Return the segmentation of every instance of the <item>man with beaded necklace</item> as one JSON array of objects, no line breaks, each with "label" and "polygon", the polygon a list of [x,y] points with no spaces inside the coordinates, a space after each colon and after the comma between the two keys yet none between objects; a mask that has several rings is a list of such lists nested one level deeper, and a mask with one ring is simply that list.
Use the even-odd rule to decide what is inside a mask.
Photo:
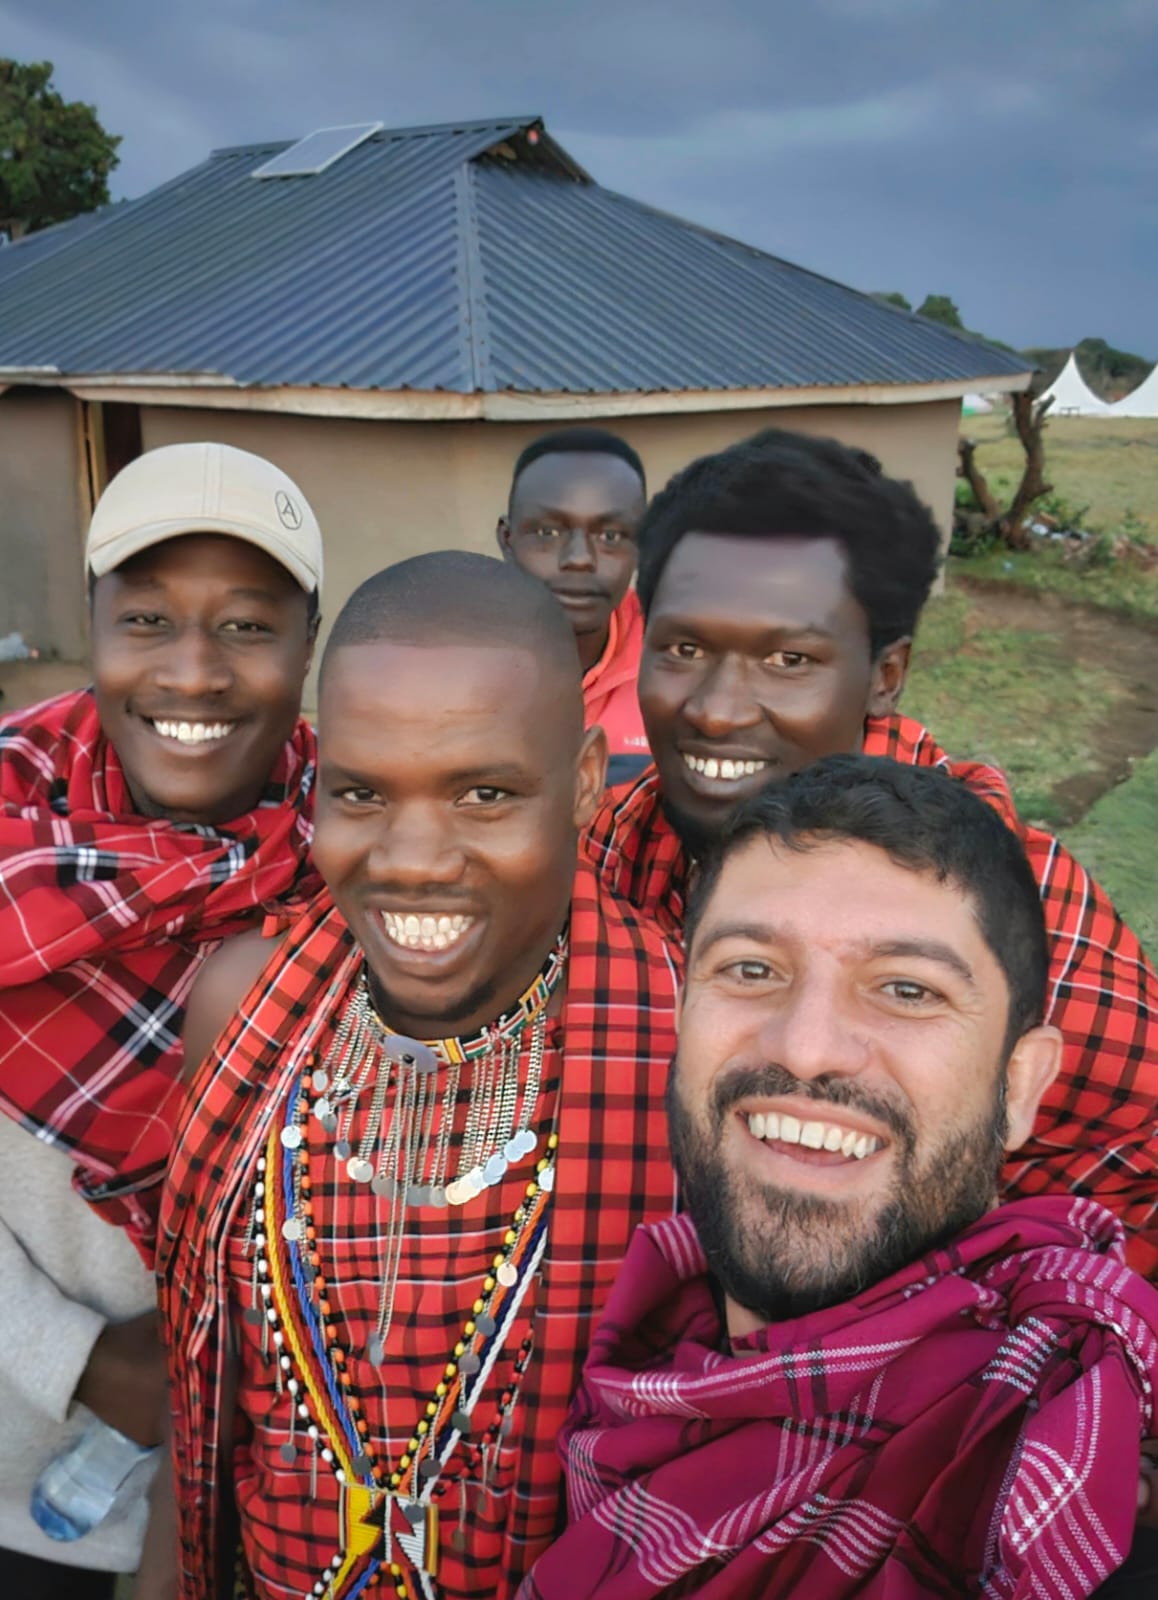
[{"label": "man with beaded necklace", "polygon": [[[180,1497],[177,1590],[183,1600],[216,1600],[239,1543],[245,1591],[267,1600],[300,1594],[346,1599],[380,1586],[427,1600],[510,1595],[556,1530],[562,1494],[555,1445],[593,1324],[636,1224],[674,1209],[661,1092],[674,1042],[674,972],[659,932],[603,888],[576,846],[601,790],[606,748],[599,729],[585,733],[577,654],[566,616],[543,587],[516,569],[482,557],[445,553],[400,564],[364,584],[337,619],[319,685],[320,776],[315,857],[328,888],[291,926],[239,939],[206,967],[192,998],[186,1041],[192,1079],[163,1210],[159,1266],[170,1350],[176,1483],[196,1487]],[[171,1548],[158,1505],[138,1593],[172,1593]]]}]

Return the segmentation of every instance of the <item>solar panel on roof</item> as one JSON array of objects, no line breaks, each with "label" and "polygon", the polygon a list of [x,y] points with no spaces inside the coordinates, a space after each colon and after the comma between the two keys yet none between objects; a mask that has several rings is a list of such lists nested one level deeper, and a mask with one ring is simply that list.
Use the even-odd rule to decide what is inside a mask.
[{"label": "solar panel on roof", "polygon": [[382,122],[347,125],[316,130],[256,169],[251,175],[256,178],[266,178],[314,175],[319,174],[384,127]]}]

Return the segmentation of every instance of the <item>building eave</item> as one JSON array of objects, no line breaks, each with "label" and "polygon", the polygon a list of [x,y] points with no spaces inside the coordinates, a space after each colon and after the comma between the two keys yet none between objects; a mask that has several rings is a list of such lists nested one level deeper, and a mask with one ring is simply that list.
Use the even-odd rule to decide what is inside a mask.
[{"label": "building eave", "polygon": [[848,405],[891,406],[960,400],[968,393],[1011,393],[1029,388],[1032,372],[904,384],[650,392],[554,393],[359,390],[305,386],[247,387],[216,374],[60,374],[44,368],[0,369],[0,387],[18,384],[66,388],[82,400],[367,420],[547,422],[582,419]]}]

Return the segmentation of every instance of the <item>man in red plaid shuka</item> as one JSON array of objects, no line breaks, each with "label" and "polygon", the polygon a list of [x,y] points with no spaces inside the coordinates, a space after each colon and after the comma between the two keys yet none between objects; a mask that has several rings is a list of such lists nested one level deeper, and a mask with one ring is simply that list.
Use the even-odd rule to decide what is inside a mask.
[{"label": "man in red plaid shuka", "polygon": [[739,804],[771,781],[829,754],[861,750],[912,765],[944,767],[990,802],[1020,837],[1039,885],[1050,948],[1047,1018],[1065,1039],[1061,1072],[1043,1100],[1033,1135],[1007,1161],[1004,1184],[1010,1197],[1062,1193],[1095,1198],[1119,1216],[1128,1231],[1130,1262],[1149,1276],[1158,1272],[1158,979],[1136,939],[1098,885],[1055,837],[1018,820],[1004,775],[990,766],[950,760],[923,726],[894,712],[907,670],[912,635],[938,567],[939,531],[909,485],[886,478],[873,458],[835,442],[772,430],[685,468],[651,503],[641,526],[638,590],[647,620],[639,683],[641,708],[656,766],[631,788],[608,793],[584,844],[605,879],[678,940],[687,867]]},{"label": "man in red plaid shuka", "polygon": [[934,1596],[1149,1600],[1158,1585],[1158,1535],[1134,1531],[1139,1443],[1152,1429],[1158,1362],[1158,1291],[1125,1265],[1122,1225],[1093,1201],[1060,1195],[997,1202],[1002,1152],[1026,1138],[1062,1052],[1058,1030],[1042,1024],[1049,960],[1037,885],[1015,837],[980,799],[945,774],[861,756],[831,756],[750,801],[706,851],[688,912],[688,968],[668,1097],[672,1149],[687,1213],[637,1233],[594,1341],[562,1441],[572,1523],[528,1579],[521,1600],[637,1600],[694,1595],[714,1600],[790,1595],[815,1600],[913,1600]]},{"label": "man in red plaid shuka", "polygon": [[[209,962],[193,994],[187,1043],[194,1074],[163,1206],[159,1263],[173,1390],[181,1600],[218,1600],[240,1547],[243,1585],[262,1600],[313,1594],[345,1600],[378,1587],[423,1600],[507,1599],[559,1527],[562,1491],[557,1439],[594,1323],[636,1225],[675,1209],[661,1092],[674,1043],[675,974],[663,937],[577,861],[577,839],[602,790],[606,746],[598,729],[585,734],[577,652],[568,620],[543,587],[518,569],[478,556],[447,552],[406,562],[366,582],[339,616],[327,647],[319,690],[320,770],[315,857],[328,888],[277,940],[244,938]],[[150,1558],[137,1593],[151,1600],[174,1576]]]},{"label": "man in red plaid shuka", "polygon": [[[171,1151],[185,1003],[202,960],[224,938],[256,925],[265,906],[315,891],[318,882],[306,859],[312,831],[314,739],[299,710],[315,632],[322,565],[318,525],[295,484],[274,466],[244,452],[207,444],[161,448],[134,461],[113,481],[95,509],[86,546],[91,602],[93,687],[8,716],[0,724],[0,1105],[13,1121],[0,1128],[5,1184],[0,1206],[0,1263],[10,1290],[0,1314],[0,1340],[18,1350],[36,1325],[48,1348],[22,1384],[19,1361],[0,1384],[8,1428],[0,1446],[4,1518],[0,1565],[11,1600],[61,1593],[113,1596],[113,1569],[136,1567],[144,1509],[127,1497],[84,1540],[58,1547],[43,1534],[27,1508],[41,1468],[71,1449],[95,1415],[145,1447],[161,1438],[166,1396],[165,1363],[158,1336],[152,1266],[162,1179]],[[116,1227],[93,1226],[86,1201]]]},{"label": "man in red plaid shuka", "polygon": [[306,858],[312,831],[314,739],[299,710],[316,628],[322,557],[319,527],[296,485],[271,463],[222,445],[192,444],[149,451],[118,475],[97,505],[85,550],[91,588],[93,687],[10,715],[0,725],[0,1109],[73,1157],[79,1191],[151,1256],[158,1200],[173,1129],[159,1113],[180,1068],[183,1012],[197,967],[219,940],[254,925],[267,905],[317,888]]}]

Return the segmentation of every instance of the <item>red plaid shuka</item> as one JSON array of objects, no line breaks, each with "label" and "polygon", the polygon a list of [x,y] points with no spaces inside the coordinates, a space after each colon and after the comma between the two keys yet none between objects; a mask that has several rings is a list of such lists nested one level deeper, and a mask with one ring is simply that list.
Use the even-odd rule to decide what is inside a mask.
[{"label": "red plaid shuka", "polygon": [[1087,1201],[1055,1198],[1012,1203],[984,1217],[948,1244],[842,1305],[763,1329],[727,1348],[695,1228],[687,1215],[639,1230],[596,1337],[563,1439],[571,1523],[523,1587],[522,1600],[633,1600],[694,1595],[710,1600],[792,1595],[814,1600],[899,1600],[984,1594],[992,1600],[1082,1600],[1123,1563],[1134,1534],[1139,1444],[1153,1429],[1154,1385],[1158,1377],[1158,1291],[1123,1266],[1124,1234],[1110,1214]]},{"label": "red plaid shuka", "polygon": [[[943,767],[994,806],[1022,841],[1041,893],[1051,957],[1046,1017],[1065,1037],[1062,1069],[1042,1104],[1032,1140],[1011,1156],[1005,1167],[1006,1192],[1011,1198],[1063,1192],[1095,1199],[1119,1216],[1130,1234],[1130,1264],[1150,1278],[1158,1274],[1158,980],[1138,942],[1100,887],[1054,836],[1019,822],[1005,777],[993,766],[950,760],[920,723],[902,716],[867,721],[863,753],[912,765]],[[687,867],[679,841],[661,809],[658,775],[653,768],[633,785],[608,792],[585,837],[585,849],[606,883],[638,909],[655,918],[674,944],[680,941]]]},{"label": "red plaid shuka", "polygon": [[[219,1442],[227,1347],[232,1336],[240,1347],[238,1489],[255,1590],[266,1600],[308,1592],[339,1549],[337,1490],[322,1466],[313,1492],[305,1453],[292,1468],[280,1461],[289,1417],[253,1333],[228,1310],[250,1306],[254,1266],[243,1245],[255,1171],[310,1050],[321,1060],[362,958],[325,894],[293,927],[197,1076],[185,1105],[163,1207],[158,1264],[173,1383],[175,1464],[180,1496],[181,1600],[213,1600],[224,1467]],[[556,1442],[593,1328],[637,1222],[672,1214],[674,1187],[662,1093],[674,1041],[675,971],[664,943],[647,923],[600,889],[590,868],[580,863],[572,903],[566,992],[555,1052],[544,1063],[543,1101],[557,1097],[559,1148],[542,1275],[508,1344],[533,1327],[533,1349],[514,1413],[516,1432],[481,1507],[471,1450],[456,1449],[444,1473],[451,1487],[442,1502],[441,1572],[436,1586],[413,1570],[406,1577],[415,1596],[508,1597],[558,1528],[562,1489]],[[411,1317],[396,1315],[390,1344],[400,1352],[390,1385],[389,1425],[382,1413],[382,1373],[351,1362],[375,1450],[397,1462],[398,1429],[411,1429],[450,1350],[479,1274],[493,1254],[493,1226],[510,1201],[504,1190],[497,1210],[481,1196],[455,1217],[418,1212],[405,1237],[398,1304],[417,1295]],[[330,1271],[327,1292],[344,1343],[360,1352],[380,1281],[383,1225],[373,1201],[353,1195],[340,1164],[318,1147],[310,1159],[318,1237]],[[340,1570],[334,1600],[360,1594],[380,1551]],[[518,1350],[508,1350],[495,1367],[502,1383]],[[465,1504],[465,1549],[451,1539]]]},{"label": "red plaid shuka", "polygon": [[0,1109],[75,1159],[77,1187],[109,1220],[124,1225],[147,1255],[172,1131],[158,1112],[181,1067],[180,1037],[186,999],[201,958],[222,938],[253,924],[263,904],[317,888],[308,864],[315,757],[314,735],[302,720],[272,774],[258,808],[223,828],[179,825],[135,813],[118,758],[102,734],[91,692],[81,690],[0,719]]}]

